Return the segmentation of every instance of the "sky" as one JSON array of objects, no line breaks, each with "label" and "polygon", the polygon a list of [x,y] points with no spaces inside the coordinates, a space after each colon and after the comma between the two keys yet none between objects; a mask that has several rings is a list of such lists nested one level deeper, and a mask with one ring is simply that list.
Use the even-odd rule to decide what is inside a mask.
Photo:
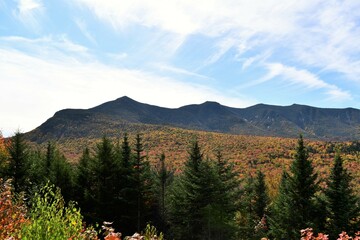
[{"label": "sky", "polygon": [[286,106],[295,103],[319,107],[340,108],[360,108],[360,0],[354,0],[158,0],[154,1],[144,0],[0,0],[0,130],[6,137],[18,130],[25,132],[34,129],[59,110],[66,108],[89,108],[125,95],[138,101],[164,107],[174,108],[189,104],[197,104],[207,101],[215,101],[224,105],[241,108],[261,103]]}]

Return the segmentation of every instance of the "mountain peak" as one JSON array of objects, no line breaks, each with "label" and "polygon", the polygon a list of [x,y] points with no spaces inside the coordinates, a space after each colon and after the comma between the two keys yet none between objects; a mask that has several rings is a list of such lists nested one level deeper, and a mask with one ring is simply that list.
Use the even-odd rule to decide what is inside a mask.
[{"label": "mountain peak", "polygon": [[217,105],[215,106],[222,105],[220,103],[213,101],[207,101],[202,104],[200,105]]},{"label": "mountain peak", "polygon": [[113,100],[117,102],[121,101],[126,102],[131,101],[132,102],[136,102],[136,101],[129,97],[125,95],[126,96],[123,96],[119,98],[118,98],[115,100]]},{"label": "mountain peak", "polygon": [[[330,139],[350,140],[359,138],[358,128],[360,127],[360,110],[318,108],[296,104],[289,106],[280,106],[261,104],[246,108],[231,108],[214,101],[207,101],[201,104],[193,104],[174,109],[164,108],[135,101],[126,95],[115,100],[107,102],[90,109],[69,109],[60,111],[38,128],[45,136],[52,131],[54,136],[81,136],[96,132],[101,135],[103,130],[109,127],[108,131],[115,129],[123,128],[127,124],[141,124],[164,125],[192,129],[238,134],[245,134],[267,136],[298,137],[299,132],[310,138],[332,140]],[[73,125],[78,127],[70,127]]]}]

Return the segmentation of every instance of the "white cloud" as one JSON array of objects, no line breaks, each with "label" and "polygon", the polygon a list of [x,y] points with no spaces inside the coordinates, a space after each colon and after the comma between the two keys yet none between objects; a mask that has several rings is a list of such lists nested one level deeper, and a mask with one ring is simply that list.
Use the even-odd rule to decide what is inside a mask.
[{"label": "white cloud", "polygon": [[265,51],[264,53],[258,54],[254,56],[247,58],[241,58],[237,59],[238,61],[243,62],[242,66],[242,70],[246,70],[249,67],[255,63],[261,64],[263,65],[266,59],[267,59],[271,56],[272,52],[270,51]]},{"label": "white cloud", "polygon": [[351,100],[352,98],[351,94],[347,91],[342,90],[337,85],[329,84],[322,80],[318,77],[310,72],[306,70],[299,69],[292,67],[286,66],[280,63],[270,63],[266,65],[270,72],[263,78],[262,77],[263,81],[267,81],[275,78],[280,76],[284,80],[292,84],[298,85],[306,88],[310,90],[323,89],[328,96],[328,99],[332,100],[337,101]]},{"label": "white cloud", "polygon": [[25,132],[38,126],[58,110],[65,108],[88,108],[113,99],[126,95],[140,101],[167,107],[178,107],[186,104],[203,102],[207,100],[214,100],[231,106],[242,107],[250,105],[250,101],[227,97],[226,93],[222,93],[202,85],[185,83],[174,79],[135,69],[124,69],[107,66],[90,58],[85,60],[77,57],[77,53],[64,55],[56,46],[65,45],[71,49],[85,51],[69,41],[54,42],[49,39],[43,39],[31,40],[19,38],[14,38],[18,41],[41,43],[48,53],[41,55],[35,50],[36,54],[28,54],[12,49],[4,47],[0,48],[0,85],[5,86],[0,97],[0,107],[5,114],[0,115],[0,124],[4,133],[8,133],[20,127]]},{"label": "white cloud", "polygon": [[81,45],[74,43],[68,39],[66,35],[61,35],[59,36],[47,36],[39,38],[33,39],[26,38],[17,36],[0,37],[0,41],[3,48],[15,49],[26,52],[32,55],[46,57],[53,60],[57,60],[61,61],[69,55],[76,55],[76,58],[87,59],[90,57],[89,50],[85,47]]},{"label": "white cloud", "polygon": [[40,31],[40,27],[39,20],[43,14],[45,10],[45,8],[42,2],[42,0],[17,0],[18,4],[16,10],[13,11],[14,16],[19,20],[27,27],[35,31]]},{"label": "white cloud", "polygon": [[88,30],[88,28],[86,22],[84,20],[77,18],[76,20],[75,18],[75,23],[78,27],[82,33],[91,43],[96,44],[97,44],[96,40],[95,39],[92,35]]},{"label": "white cloud", "polygon": [[153,1],[141,0],[136,1],[126,0],[119,1],[115,0],[76,0],[80,5],[89,9],[101,20],[110,23],[115,29],[123,29],[135,24],[158,29],[170,33],[181,35],[183,39],[190,35],[199,34],[216,40],[215,50],[206,61],[205,65],[214,63],[222,57],[231,48],[238,50],[238,56],[257,47],[261,47],[265,51],[271,48],[275,49],[274,54],[286,55],[294,61],[328,71],[339,72],[356,81],[360,81],[360,62],[358,58],[360,51],[360,27],[358,23],[360,19],[360,2],[356,0],[345,1],[341,0],[324,1],[320,0],[270,0],[266,1],[260,0],[201,0],[197,1],[187,0],[176,0],[172,1],[162,0]]},{"label": "white cloud", "polygon": [[156,63],[152,65],[161,71],[166,71],[184,75],[191,76],[203,79],[212,79],[208,77],[197,73],[196,72],[188,71],[188,70],[176,67],[167,64],[161,63]]}]

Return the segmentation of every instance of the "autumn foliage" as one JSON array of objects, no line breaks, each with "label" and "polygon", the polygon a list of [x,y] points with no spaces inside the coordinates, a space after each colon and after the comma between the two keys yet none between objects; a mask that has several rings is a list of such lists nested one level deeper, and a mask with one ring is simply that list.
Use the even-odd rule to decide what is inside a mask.
[{"label": "autumn foliage", "polygon": [[27,210],[21,198],[21,194],[16,202],[12,191],[11,180],[4,181],[3,179],[0,179],[0,239],[8,239],[12,236],[12,239],[20,239],[19,233],[23,225],[29,221],[26,217]]}]

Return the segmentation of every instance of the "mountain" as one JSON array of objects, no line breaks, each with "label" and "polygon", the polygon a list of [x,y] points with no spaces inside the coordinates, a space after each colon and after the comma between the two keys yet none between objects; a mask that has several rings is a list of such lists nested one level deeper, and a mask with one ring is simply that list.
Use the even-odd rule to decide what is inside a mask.
[{"label": "mountain", "polygon": [[37,128],[26,134],[30,141],[41,142],[53,139],[58,139],[89,137],[100,137],[105,134],[109,136],[126,131],[142,131],[152,129],[156,129],[167,126],[198,130],[236,134],[266,136],[289,137],[296,137],[301,133],[307,138],[323,140],[354,140],[360,138],[360,110],[352,108],[338,109],[319,108],[296,104],[289,106],[276,106],[261,104],[246,108],[235,108],[224,106],[216,102],[207,102],[200,104],[189,105],[174,109],[160,107],[138,102],[125,96],[89,109],[66,109],[56,112],[54,116],[49,119]]}]

